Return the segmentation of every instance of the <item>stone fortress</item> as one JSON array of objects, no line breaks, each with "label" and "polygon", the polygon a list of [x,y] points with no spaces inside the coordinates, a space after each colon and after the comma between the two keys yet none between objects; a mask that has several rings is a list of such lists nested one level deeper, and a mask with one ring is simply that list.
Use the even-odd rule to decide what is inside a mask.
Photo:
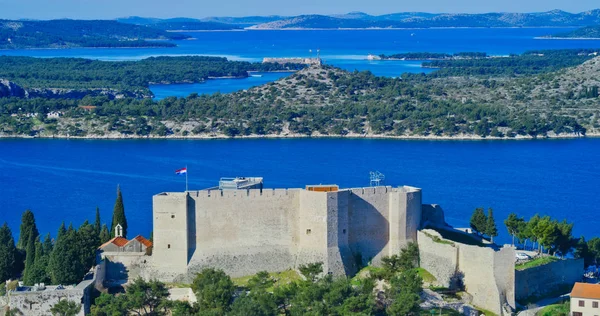
[{"label": "stone fortress", "polygon": [[315,262],[323,262],[324,272],[336,275],[351,275],[357,272],[358,264],[364,265],[370,262],[377,265],[382,257],[397,254],[409,241],[416,241],[418,229],[422,226],[422,198],[420,189],[406,186],[402,187],[381,186],[368,188],[340,189],[335,185],[308,186],[304,189],[263,189],[262,178],[236,178],[222,180],[218,187],[197,191],[158,194],[153,197],[153,225],[154,243],[152,262],[160,278],[166,280],[188,280],[204,267],[217,267],[234,277],[250,275],[262,270],[279,271],[296,268],[300,265]]}]

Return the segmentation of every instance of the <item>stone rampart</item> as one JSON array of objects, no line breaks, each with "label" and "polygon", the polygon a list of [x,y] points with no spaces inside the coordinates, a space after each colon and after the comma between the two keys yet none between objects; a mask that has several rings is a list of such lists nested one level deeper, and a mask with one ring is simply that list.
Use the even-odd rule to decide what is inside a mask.
[{"label": "stone rampart", "polygon": [[497,251],[489,247],[482,247],[454,242],[443,239],[436,231],[427,229],[419,232],[418,241],[420,256],[420,266],[427,270],[436,278],[439,285],[452,288],[457,286],[464,285],[466,291],[473,296],[472,302],[475,306],[489,310],[499,315],[507,314],[506,309],[515,309],[514,288],[515,277],[514,272],[514,249],[507,246]]},{"label": "stone rampart", "polygon": [[566,288],[581,280],[584,273],[584,266],[583,259],[570,259],[557,261],[544,265],[515,271],[515,278],[516,282],[515,289],[515,296],[517,300],[524,300],[530,297],[540,297],[558,290],[562,287]]}]

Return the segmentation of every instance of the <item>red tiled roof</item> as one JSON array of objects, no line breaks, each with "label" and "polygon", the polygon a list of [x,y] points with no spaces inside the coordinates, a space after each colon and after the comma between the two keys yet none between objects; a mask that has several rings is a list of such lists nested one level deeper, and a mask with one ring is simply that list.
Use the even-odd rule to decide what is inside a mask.
[{"label": "red tiled roof", "polygon": [[582,283],[577,282],[574,286],[571,293],[571,297],[580,298],[596,299],[600,299],[600,284],[596,284]]},{"label": "red tiled roof", "polygon": [[152,247],[153,243],[147,239],[140,235],[139,235],[134,238],[134,239],[139,241],[141,243],[147,247]]},{"label": "red tiled roof", "polygon": [[108,241],[99,247],[99,249],[101,249],[110,244],[114,244],[119,247],[121,247],[128,243],[128,241],[126,238],[120,237],[116,237]]}]

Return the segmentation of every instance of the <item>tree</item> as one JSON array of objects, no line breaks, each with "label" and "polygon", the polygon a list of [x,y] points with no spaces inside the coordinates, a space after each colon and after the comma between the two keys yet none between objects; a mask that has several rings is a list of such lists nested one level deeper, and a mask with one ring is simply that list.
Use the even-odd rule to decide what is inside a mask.
[{"label": "tree", "polygon": [[420,307],[419,308],[420,300],[420,293],[422,290],[423,281],[415,269],[411,269],[404,272],[391,279],[389,287],[386,292],[387,298],[393,302],[386,309],[388,315],[396,315],[401,316],[413,314],[418,314]]},{"label": "tree", "polygon": [[201,271],[194,279],[192,285],[192,291],[196,294],[198,303],[201,309],[214,310],[221,313],[225,313],[228,310],[232,300],[235,289],[235,287],[229,276],[227,275],[221,270],[206,268]]},{"label": "tree", "polygon": [[30,272],[31,283],[49,283],[50,279],[47,270],[48,265],[49,261],[49,255],[50,251],[46,252],[44,245],[40,242],[38,237],[35,246],[35,260],[33,268]]},{"label": "tree", "polygon": [[241,316],[251,315],[258,316],[278,316],[278,307],[274,295],[268,292],[258,290],[260,291],[251,291],[250,293],[244,292],[235,300],[231,306],[231,311],[226,315]]},{"label": "tree", "polygon": [[11,231],[6,222],[5,222],[0,229],[0,284],[16,275],[19,271],[15,271],[15,265],[17,257],[17,251]]},{"label": "tree", "polygon": [[85,269],[81,262],[81,253],[77,246],[78,244],[77,232],[71,226],[64,232],[64,222],[59,231],[57,239],[50,257],[49,266],[49,273],[53,284],[74,284],[79,282],[85,273]]},{"label": "tree", "polygon": [[160,282],[156,280],[146,281],[138,277],[131,285],[129,285],[125,294],[126,306],[131,312],[138,311],[143,311],[145,315],[161,315],[166,313],[167,299],[169,296],[169,292],[164,283]]},{"label": "tree", "polygon": [[33,241],[39,234],[35,221],[34,215],[32,211],[27,210],[23,213],[20,228],[20,234],[19,239],[17,244],[17,248],[25,251],[27,247],[27,243],[30,239],[30,234],[33,234]]},{"label": "tree", "polygon": [[100,234],[100,244],[103,244],[107,242],[111,239],[110,234],[108,228],[104,223],[102,226],[102,228]]},{"label": "tree", "polygon": [[525,222],[523,218],[522,217],[518,217],[515,213],[510,213],[507,219],[505,219],[504,223],[506,227],[508,232],[512,237],[512,244],[514,247],[515,241],[515,237],[519,238],[521,232],[524,227],[523,223]]},{"label": "tree", "polygon": [[573,223],[569,223],[565,220],[562,221],[557,223],[557,226],[559,233],[558,237],[555,243],[554,250],[557,252],[563,257],[570,253],[572,249],[578,242],[572,236]]},{"label": "tree", "polygon": [[52,306],[50,310],[53,316],[73,316],[78,315],[81,309],[81,304],[71,301],[64,299],[66,300],[60,300],[56,305]]},{"label": "tree", "polygon": [[535,214],[527,223],[527,230],[526,228],[529,237],[532,241],[533,242],[532,247],[535,248],[535,245],[539,240],[537,233],[537,227],[539,223],[541,218],[538,214]]},{"label": "tree", "polygon": [[95,226],[91,225],[86,220],[79,228],[77,232],[77,248],[80,254],[80,261],[82,265],[86,271],[90,269],[94,264],[96,257],[96,251],[100,244],[100,238],[96,231]]},{"label": "tree", "polygon": [[122,226],[123,232],[123,237],[127,239],[127,222],[126,218],[121,190],[119,185],[117,188],[117,196],[113,212],[113,215],[110,230],[110,236],[111,238],[115,237],[115,227],[118,223]]},{"label": "tree", "polygon": [[304,265],[299,265],[298,269],[303,277],[308,281],[313,283],[317,280],[319,275],[324,272],[323,271],[323,262],[319,262],[315,263],[311,263]]},{"label": "tree", "polygon": [[476,232],[480,234],[484,234],[486,230],[487,226],[487,218],[484,212],[483,208],[476,208],[472,215],[470,222],[470,227]]},{"label": "tree", "polygon": [[99,207],[96,207],[96,212],[94,224],[94,228],[97,236],[100,236],[102,226],[101,221]]},{"label": "tree", "polygon": [[251,278],[248,280],[248,284],[247,286],[250,291],[266,291],[266,290],[274,285],[275,281],[269,274],[267,271],[260,271]]},{"label": "tree", "polygon": [[25,269],[23,275],[23,280],[26,285],[32,286],[34,283],[32,278],[32,274],[34,269],[35,259],[35,245],[36,239],[39,243],[39,238],[34,236],[33,232],[30,231],[27,235],[29,239],[26,244],[27,244],[26,251]]},{"label": "tree", "polygon": [[497,229],[495,220],[493,216],[493,209],[489,207],[488,212],[487,221],[486,223],[485,234],[489,236],[491,239],[492,244],[493,242],[493,238],[497,236],[498,236],[498,231]]}]

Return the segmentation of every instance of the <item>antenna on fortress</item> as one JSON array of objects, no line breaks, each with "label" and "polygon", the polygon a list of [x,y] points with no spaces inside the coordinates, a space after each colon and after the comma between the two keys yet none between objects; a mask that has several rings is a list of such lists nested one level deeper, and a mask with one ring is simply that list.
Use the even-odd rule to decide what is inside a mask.
[{"label": "antenna on fortress", "polygon": [[370,186],[373,187],[380,186],[382,181],[385,180],[385,175],[378,171],[371,171],[370,174]]}]

